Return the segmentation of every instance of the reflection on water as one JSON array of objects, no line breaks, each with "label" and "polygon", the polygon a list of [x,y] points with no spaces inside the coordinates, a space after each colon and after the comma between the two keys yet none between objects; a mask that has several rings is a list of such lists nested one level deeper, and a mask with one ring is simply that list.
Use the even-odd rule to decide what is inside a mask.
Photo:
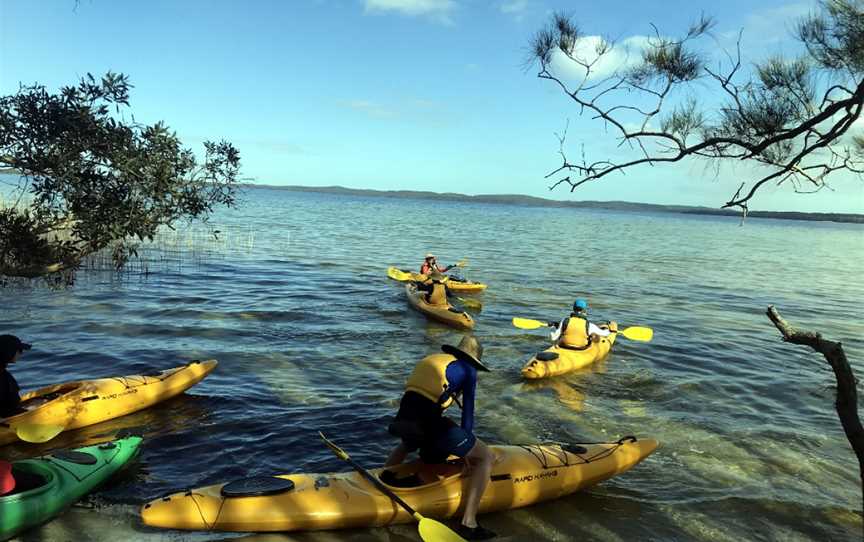
[{"label": "reflection on water", "polygon": [[[832,373],[815,353],[783,343],[763,312],[773,302],[792,323],[842,341],[853,366],[864,372],[860,325],[864,295],[859,262],[864,261],[864,239],[861,226],[752,219],[742,229],[734,219],[366,198],[251,190],[243,208],[214,217],[219,231],[254,232],[254,241],[184,267],[151,265],[147,277],[84,274],[72,290],[58,291],[24,288],[8,292],[0,332],[14,332],[35,345],[12,370],[25,390],[57,381],[135,373],[141,368],[176,366],[178,360],[218,358],[220,367],[186,395],[126,417],[68,433],[43,446],[17,445],[0,449],[1,457],[21,457],[110,438],[127,428],[147,436],[135,475],[120,479],[89,500],[97,509],[75,508],[28,536],[30,540],[78,540],[82,531],[92,540],[191,541],[219,539],[215,533],[176,533],[145,528],[136,520],[139,503],[172,491],[248,476],[295,471],[325,472],[345,469],[314,437],[320,428],[340,439],[362,465],[379,466],[394,442],[385,429],[415,362],[447,342],[457,343],[461,335],[408,309],[402,285],[385,277],[387,265],[416,266],[429,249],[445,264],[469,257],[465,277],[489,283],[476,326],[491,372],[480,375],[476,425],[480,437],[490,442],[601,441],[632,434],[658,438],[662,447],[639,467],[579,495],[486,518],[488,526],[517,540],[843,540],[855,538],[861,527],[857,466],[833,411]],[[593,319],[652,327],[656,332],[650,344],[618,340],[607,362],[548,381],[525,383],[518,373],[525,360],[548,345],[547,335],[512,328],[513,316],[550,320],[560,318],[579,295],[590,299]],[[418,540],[412,525],[387,529],[242,537],[250,541]],[[417,216],[447,217],[447,228],[426,228]],[[513,223],[532,223],[532,228],[513,229]]]}]

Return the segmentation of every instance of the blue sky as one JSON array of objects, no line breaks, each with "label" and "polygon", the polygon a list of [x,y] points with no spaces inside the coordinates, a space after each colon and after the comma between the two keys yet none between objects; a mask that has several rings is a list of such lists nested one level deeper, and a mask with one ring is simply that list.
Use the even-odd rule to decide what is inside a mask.
[{"label": "blue sky", "polygon": [[[813,2],[742,1],[712,2],[570,2],[531,0],[295,0],[283,2],[173,1],[126,2],[57,0],[41,2],[0,0],[0,93],[14,93],[19,83],[42,83],[53,89],[75,82],[82,74],[112,70],[128,74],[134,85],[130,109],[139,122],[165,121],[194,149],[205,139],[227,138],[241,149],[245,175],[267,184],[340,185],[361,188],[449,191],[468,193],[517,193],[562,199],[619,200],[718,206],[735,190],[744,171],[728,171],[717,180],[699,164],[639,169],[569,192],[561,188],[551,193],[544,175],[559,164],[556,135],[569,119],[569,153],[576,158],[583,144],[589,157],[612,158],[621,152],[597,122],[581,116],[566,97],[523,67],[529,37],[559,8],[574,14],[586,33],[635,40],[650,33],[652,21],[668,34],[679,34],[702,10],[718,18],[716,34],[722,44],[743,27],[745,53],[750,60],[775,52],[795,52],[787,31],[795,19],[813,7]],[[787,187],[765,189],[750,208],[814,211],[864,212],[864,185],[848,176],[815,195],[796,195]]]}]

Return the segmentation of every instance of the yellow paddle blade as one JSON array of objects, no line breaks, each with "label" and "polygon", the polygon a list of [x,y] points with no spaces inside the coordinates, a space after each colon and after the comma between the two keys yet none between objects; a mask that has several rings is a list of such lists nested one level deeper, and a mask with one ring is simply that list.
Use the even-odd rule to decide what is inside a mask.
[{"label": "yellow paddle blade", "polygon": [[16,425],[16,433],[19,439],[26,442],[35,443],[41,443],[48,442],[64,430],[66,426],[58,425],[41,424],[29,423]]},{"label": "yellow paddle blade", "polygon": [[464,260],[461,260],[455,264],[458,267],[463,268],[467,266],[468,264],[468,263],[467,259],[462,259]]},{"label": "yellow paddle blade", "polygon": [[653,338],[653,329],[646,327],[632,326],[618,331],[618,333],[631,340],[648,342]]},{"label": "yellow paddle blade", "polygon": [[512,320],[512,324],[516,327],[522,329],[537,329],[543,327],[548,327],[548,323],[535,320],[531,319],[514,317]]},{"label": "yellow paddle blade", "polygon": [[421,516],[418,518],[419,522],[418,529],[420,536],[424,542],[467,542],[462,537],[445,525],[437,521],[423,517],[418,513],[414,517]]},{"label": "yellow paddle blade", "polygon": [[412,279],[411,272],[406,272],[394,267],[389,267],[387,271],[388,277],[395,280],[400,281],[408,281]]},{"label": "yellow paddle blade", "polygon": [[480,301],[472,299],[468,299],[460,297],[454,296],[457,300],[463,304],[468,308],[478,310],[482,310],[482,304]]}]

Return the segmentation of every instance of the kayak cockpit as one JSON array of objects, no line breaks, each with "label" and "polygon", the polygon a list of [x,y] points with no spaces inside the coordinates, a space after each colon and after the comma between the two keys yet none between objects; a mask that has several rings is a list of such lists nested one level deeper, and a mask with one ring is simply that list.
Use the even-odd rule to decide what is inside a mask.
[{"label": "kayak cockpit", "polygon": [[33,410],[61,397],[69,393],[76,391],[82,385],[78,382],[61,384],[39,389],[24,395],[20,404],[20,408],[27,410]]},{"label": "kayak cockpit", "polygon": [[51,471],[37,464],[29,463],[22,463],[20,464],[13,464],[12,471],[12,476],[15,481],[15,486],[11,491],[0,496],[0,500],[2,500],[27,494],[34,494],[49,488],[54,477]]},{"label": "kayak cockpit", "polygon": [[418,461],[387,468],[381,471],[379,478],[383,484],[396,489],[408,489],[419,488],[434,484],[439,484],[450,478],[457,477],[461,474],[464,466],[464,460],[459,459],[440,464],[428,464]]}]

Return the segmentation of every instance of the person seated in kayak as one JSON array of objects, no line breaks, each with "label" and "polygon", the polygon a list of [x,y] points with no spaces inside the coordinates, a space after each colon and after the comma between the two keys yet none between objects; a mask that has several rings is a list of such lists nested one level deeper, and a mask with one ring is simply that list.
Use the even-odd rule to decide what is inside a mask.
[{"label": "person seated in kayak", "polygon": [[437,263],[436,257],[432,253],[427,253],[424,262],[421,266],[420,270],[420,274],[428,275],[432,272],[436,271],[440,273],[445,273],[456,266],[454,265],[447,266],[442,269]]},{"label": "person seated in kayak", "polygon": [[20,389],[16,380],[8,371],[7,366],[16,362],[22,352],[30,349],[31,345],[23,342],[15,335],[0,335],[0,419],[12,416],[25,411],[20,406]]},{"label": "person seated in kayak", "polygon": [[564,348],[575,350],[586,350],[592,343],[617,331],[617,324],[613,322],[599,326],[588,320],[588,302],[581,298],[574,301],[573,310],[569,317],[565,317],[558,325],[552,321],[549,325],[555,328],[550,335],[551,340]]},{"label": "person seated in kayak", "polygon": [[[465,507],[458,533],[467,540],[482,540],[494,537],[494,533],[480,526],[476,519],[479,503],[489,481],[493,460],[491,449],[473,434],[475,396],[478,371],[490,371],[481,361],[483,349],[478,339],[471,335],[465,335],[457,347],[445,344],[441,347],[442,353],[428,355],[416,365],[406,384],[398,412],[387,430],[401,440],[388,457],[385,467],[401,464],[409,453],[419,449],[420,460],[428,464],[443,464],[451,454],[465,459],[469,480],[465,493]],[[461,395],[461,421],[459,425],[443,414],[454,402],[458,404]]]},{"label": "person seated in kayak", "polygon": [[443,282],[446,277],[437,271],[433,271],[426,280],[417,284],[417,290],[427,292],[423,299],[430,305],[445,307],[449,305],[447,298],[447,288]]}]

